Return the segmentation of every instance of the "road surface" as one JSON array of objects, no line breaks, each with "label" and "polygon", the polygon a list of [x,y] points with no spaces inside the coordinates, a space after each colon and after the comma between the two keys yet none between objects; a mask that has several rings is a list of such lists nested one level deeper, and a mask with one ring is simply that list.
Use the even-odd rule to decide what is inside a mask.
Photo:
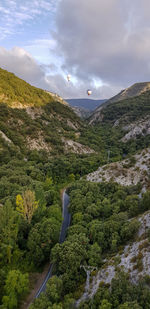
[{"label": "road surface", "polygon": [[[67,229],[68,228],[70,224],[71,216],[68,211],[69,200],[69,196],[67,194],[65,190],[63,193],[63,220],[60,233],[59,243],[63,243],[65,239],[66,235]],[[44,292],[46,288],[47,281],[51,278],[53,269],[53,264],[50,264],[50,266],[47,274],[44,280],[44,281],[38,291],[35,297],[36,298],[38,298],[40,296],[41,292]]]}]

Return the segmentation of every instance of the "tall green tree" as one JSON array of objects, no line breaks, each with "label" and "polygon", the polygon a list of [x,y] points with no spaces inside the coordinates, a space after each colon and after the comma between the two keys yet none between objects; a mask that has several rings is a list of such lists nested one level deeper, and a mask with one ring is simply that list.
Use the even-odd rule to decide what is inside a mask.
[{"label": "tall green tree", "polygon": [[14,210],[10,201],[8,200],[7,200],[2,208],[1,206],[0,209],[0,219],[1,217],[0,224],[0,240],[3,245],[2,247],[6,249],[5,250],[7,256],[7,260],[10,264],[11,260],[12,251],[16,245],[18,232],[19,224],[19,218],[17,212],[15,211]]},{"label": "tall green tree", "polygon": [[5,295],[2,300],[4,306],[9,309],[13,309],[18,307],[18,302],[21,298],[23,296],[28,292],[29,287],[29,283],[28,274],[23,274],[18,270],[11,270],[8,274],[7,278],[6,279],[4,290],[5,290]]}]

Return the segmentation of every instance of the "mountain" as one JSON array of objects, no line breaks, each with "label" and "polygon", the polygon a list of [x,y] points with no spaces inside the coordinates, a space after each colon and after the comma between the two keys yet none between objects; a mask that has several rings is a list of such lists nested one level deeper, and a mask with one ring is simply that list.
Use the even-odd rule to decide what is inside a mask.
[{"label": "mountain", "polygon": [[[83,308],[146,309],[150,307],[150,182],[150,91],[148,90],[135,96],[107,104],[102,108],[100,120],[92,125],[78,117],[70,106],[59,96],[31,86],[7,71],[0,70],[0,219],[0,246],[1,250],[0,267],[0,307],[7,308],[33,308]],[[59,241],[62,221],[66,224],[65,210],[67,206],[64,195],[69,203],[68,210],[71,216],[70,225],[67,230],[65,242],[61,243]],[[48,272],[49,278],[49,260],[54,265],[52,276],[47,282],[46,291],[38,298],[34,298]]]},{"label": "mountain", "polygon": [[101,104],[102,104],[107,100],[96,100],[88,99],[84,98],[86,99],[67,99],[66,102],[72,107],[74,111],[80,118],[84,119],[89,118],[92,112],[95,108]]},{"label": "mountain", "polygon": [[90,123],[92,124],[97,123],[102,120],[102,111],[106,106],[119,101],[123,101],[130,98],[139,96],[143,94],[148,91],[150,91],[150,82],[144,82],[140,83],[136,83],[130,87],[123,90],[120,93],[106,101],[96,109],[90,117]]},{"label": "mountain", "polygon": [[106,105],[107,104],[119,101],[132,97],[138,96],[145,92],[150,90],[150,82],[143,82],[139,83],[136,83],[129,87],[121,91],[120,93],[106,101]]},{"label": "mountain", "polygon": [[60,152],[65,153],[69,152],[80,153],[92,153],[94,151],[88,147],[79,143],[77,138],[80,134],[80,130],[84,125],[65,101],[57,95],[32,86],[17,77],[13,74],[1,69],[0,70],[0,142],[1,157],[4,149],[14,147],[17,152],[20,151],[25,154],[27,151],[40,150],[45,151],[49,155]]},{"label": "mountain", "polygon": [[87,98],[82,98],[84,99],[66,99],[66,103],[67,101],[72,107],[76,107],[83,108],[87,110],[92,111],[95,109],[107,100],[95,100]]}]

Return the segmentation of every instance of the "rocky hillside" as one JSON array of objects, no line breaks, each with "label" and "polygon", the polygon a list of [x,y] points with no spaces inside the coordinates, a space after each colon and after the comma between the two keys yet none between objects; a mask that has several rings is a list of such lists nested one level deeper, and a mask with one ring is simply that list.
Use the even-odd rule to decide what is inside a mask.
[{"label": "rocky hillside", "polygon": [[80,130],[83,129],[84,125],[80,119],[63,99],[55,94],[47,92],[43,90],[35,88],[17,77],[13,74],[1,69],[0,70],[0,154],[2,157],[5,151],[18,151],[25,154],[29,151],[44,151],[49,155],[72,152],[78,154],[93,153],[93,150],[83,144],[78,142],[78,138],[80,135]]},{"label": "rocky hillside", "polygon": [[[150,275],[150,243],[148,237],[148,232],[150,225],[150,210],[137,218],[139,224],[139,228],[136,235],[136,242],[135,240],[129,244],[125,246],[123,250],[122,250],[117,254],[110,258],[105,259],[103,265],[96,275],[91,278],[91,282],[88,287],[88,290],[81,297],[76,304],[78,305],[87,299],[93,298],[100,286],[105,285],[103,284],[111,285],[112,279],[114,279],[118,272],[124,272],[128,274],[131,283],[137,285],[140,279],[146,277],[148,278]],[[136,219],[132,219],[131,222],[133,221]]]},{"label": "rocky hillside", "polygon": [[150,184],[149,180],[150,172],[150,148],[148,148],[137,154],[125,160],[107,164],[101,167],[96,171],[88,175],[87,178],[88,181],[97,182],[115,182],[121,185],[126,186],[138,185],[136,184],[140,183],[142,190],[144,191],[149,188]]},{"label": "rocky hillside", "polygon": [[127,104],[128,106],[128,102],[131,102],[131,104],[136,101],[138,100],[138,102],[144,100],[145,96],[147,99],[147,94],[149,94],[150,88],[150,82],[146,82],[144,83],[137,83],[130,87],[121,91],[121,92],[104,103],[97,108],[93,113],[90,118],[90,123],[92,124],[101,122],[103,119],[103,110],[105,114],[105,109],[109,108],[110,106],[111,105],[112,105],[111,110],[113,110],[114,105],[117,101],[120,105],[121,103],[124,109],[124,105]]},{"label": "rocky hillside", "polygon": [[136,83],[133,85],[121,91],[120,93],[113,97],[106,101],[108,102],[104,103],[107,104],[120,101],[125,99],[129,99],[127,98],[138,96],[150,90],[150,82],[142,82],[144,83],[140,82],[142,83]]}]

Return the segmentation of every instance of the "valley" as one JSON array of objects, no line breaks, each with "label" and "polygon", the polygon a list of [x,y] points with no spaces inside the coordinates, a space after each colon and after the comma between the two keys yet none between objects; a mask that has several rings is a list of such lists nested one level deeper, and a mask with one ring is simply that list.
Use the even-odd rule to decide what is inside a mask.
[{"label": "valley", "polygon": [[[30,304],[29,309],[69,309],[77,307],[84,309],[131,309],[150,308],[150,190],[150,96],[149,83],[142,83],[134,85],[125,91],[100,105],[88,118],[82,119],[77,115],[69,104],[57,95],[32,86],[7,71],[0,69],[0,217],[0,308],[5,309],[21,308],[34,287],[31,279],[34,274],[41,273],[47,264],[52,263],[51,278],[47,277],[44,293],[39,293],[38,297]],[[62,204],[60,192],[66,187],[70,200],[68,208],[70,215],[69,219],[70,226],[66,225],[62,238],[60,232],[63,220],[62,215]],[[86,274],[82,266],[93,267],[85,297]]]}]

